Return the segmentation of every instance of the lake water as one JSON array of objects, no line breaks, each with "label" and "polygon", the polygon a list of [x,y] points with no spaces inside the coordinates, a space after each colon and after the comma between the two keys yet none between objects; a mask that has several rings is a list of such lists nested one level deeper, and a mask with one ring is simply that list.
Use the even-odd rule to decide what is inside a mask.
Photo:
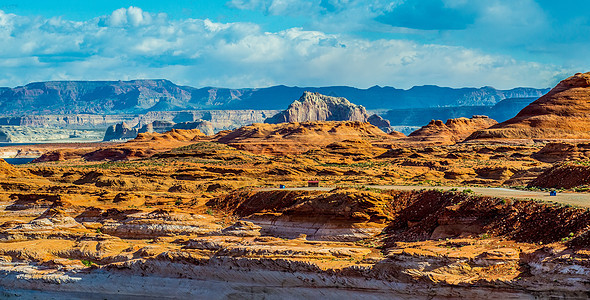
[{"label": "lake water", "polygon": [[20,146],[35,145],[40,143],[8,143],[0,142],[0,147],[15,146]]},{"label": "lake water", "polygon": [[2,158],[8,163],[14,165],[19,165],[28,163],[34,160],[36,158]]},{"label": "lake water", "polygon": [[[35,159],[35,158],[26,157],[24,158],[0,158],[3,159],[8,163],[14,165],[18,165],[25,164],[29,163]],[[0,147],[15,146],[23,146],[39,144],[37,143],[0,143]]]}]

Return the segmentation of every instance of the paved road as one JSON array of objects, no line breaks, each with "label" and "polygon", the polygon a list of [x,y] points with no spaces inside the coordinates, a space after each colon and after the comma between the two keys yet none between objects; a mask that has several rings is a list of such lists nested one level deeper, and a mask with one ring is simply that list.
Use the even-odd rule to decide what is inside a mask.
[{"label": "paved road", "polygon": [[[465,189],[470,189],[476,194],[487,196],[512,198],[519,199],[536,199],[550,202],[554,202],[573,205],[590,208],[590,193],[558,193],[557,196],[550,196],[548,192],[528,191],[503,188],[468,187],[422,186],[407,186],[371,185],[365,185],[365,187],[379,189],[388,190],[392,189],[399,190],[441,189],[448,190],[455,188],[461,191]],[[303,187],[301,188],[286,188],[286,190],[310,190],[329,191],[335,187]],[[268,188],[262,190],[279,190],[279,188]]]}]

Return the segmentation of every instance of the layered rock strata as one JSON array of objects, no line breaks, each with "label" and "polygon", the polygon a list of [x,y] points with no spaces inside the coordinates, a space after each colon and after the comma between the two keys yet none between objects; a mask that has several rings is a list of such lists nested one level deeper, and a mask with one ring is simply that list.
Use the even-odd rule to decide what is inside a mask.
[{"label": "layered rock strata", "polygon": [[411,133],[408,137],[412,140],[427,142],[431,142],[439,144],[453,144],[464,140],[477,130],[486,129],[498,123],[495,120],[491,119],[486,116],[481,116],[477,115],[470,118],[466,118],[448,119],[445,124],[439,120],[432,120],[428,125],[424,126],[418,130]]},{"label": "layered rock strata", "polygon": [[477,131],[468,138],[471,139],[590,139],[590,73],[578,73],[561,82],[549,92],[523,109],[513,118],[484,130]]}]

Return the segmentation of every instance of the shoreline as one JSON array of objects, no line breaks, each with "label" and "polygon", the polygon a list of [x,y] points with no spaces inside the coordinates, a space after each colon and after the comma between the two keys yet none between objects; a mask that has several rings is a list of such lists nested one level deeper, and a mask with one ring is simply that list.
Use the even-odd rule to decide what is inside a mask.
[{"label": "shoreline", "polygon": [[45,153],[51,151],[63,149],[77,149],[101,147],[123,143],[119,141],[114,142],[110,141],[75,141],[60,140],[56,141],[39,143],[0,143],[0,159],[27,158],[37,158],[41,156]]}]

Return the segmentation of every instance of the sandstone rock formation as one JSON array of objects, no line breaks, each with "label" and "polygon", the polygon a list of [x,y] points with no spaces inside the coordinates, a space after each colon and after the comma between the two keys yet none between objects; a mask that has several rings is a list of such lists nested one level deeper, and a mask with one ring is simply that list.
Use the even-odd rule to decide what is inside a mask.
[{"label": "sandstone rock formation", "polygon": [[136,137],[138,133],[138,129],[137,128],[133,128],[128,125],[124,122],[119,124],[110,126],[105,133],[104,139],[102,140],[106,141],[122,139],[131,139]]},{"label": "sandstone rock formation", "polygon": [[528,184],[529,187],[534,187],[560,189],[563,188],[568,189],[580,187],[585,187],[587,190],[590,183],[590,165],[580,163],[571,162],[567,163],[558,164],[547,170],[541,174]]},{"label": "sandstone rock formation", "polygon": [[390,122],[379,115],[375,114],[373,114],[367,118],[367,122],[379,128],[383,131],[387,133],[389,133],[396,136],[403,136],[403,134],[395,129],[395,128],[391,126]]},{"label": "sandstone rock formation", "polygon": [[532,155],[532,157],[540,161],[552,163],[561,161],[570,160],[577,160],[581,161],[590,159],[590,143],[586,142],[577,143],[563,142],[554,142],[547,144],[540,150]]},{"label": "sandstone rock formation", "polygon": [[[547,193],[488,188],[489,196],[477,195],[485,189],[464,187],[471,184],[491,186],[525,185],[552,166],[530,157],[543,146],[539,144],[465,143],[431,146],[391,137],[366,122],[320,122],[256,124],[206,137],[197,130],[174,129],[165,133],[141,133],[136,139],[123,143],[103,143],[86,148],[74,161],[29,164],[16,167],[0,164],[0,296],[28,298],[156,298],[298,298],[377,299],[406,298],[526,298],[586,298],[590,273],[590,205],[583,199],[571,207],[562,197],[544,197]],[[586,185],[589,171],[572,168],[548,177],[557,178],[576,172]],[[320,188],[303,188],[310,180],[320,180]],[[583,153],[588,147],[578,144],[578,152]],[[565,150],[556,147],[547,154]]]},{"label": "sandstone rock formation", "polygon": [[[174,129],[186,130],[190,130],[197,129],[203,133],[205,135],[212,135],[215,133],[213,128],[213,124],[211,122],[207,121],[199,120],[200,121],[190,122],[185,122],[174,124],[172,128],[167,130],[161,131],[163,132]],[[161,132],[156,130],[155,130],[155,132]]]},{"label": "sandstone rock formation", "polygon": [[395,131],[391,127],[389,121],[376,114],[369,116],[366,110],[363,106],[353,104],[345,98],[341,97],[333,97],[305,91],[300,98],[289,105],[288,109],[277,114],[272,117],[265,120],[265,123],[269,123],[273,124],[284,123],[323,121],[354,121],[367,122],[381,129],[387,133]]},{"label": "sandstone rock formation", "polygon": [[17,116],[0,116],[0,125],[13,126],[34,127],[38,129],[55,129],[53,128],[83,130],[104,129],[124,122],[133,127],[144,125],[157,121],[180,123],[187,122],[196,122],[202,120],[211,122],[215,131],[234,129],[246,125],[254,123],[260,123],[269,117],[281,112],[278,110],[258,110],[246,109],[244,110],[196,110],[174,111],[151,111],[134,115],[124,114],[103,115],[93,114],[52,114]]},{"label": "sandstone rock formation", "polygon": [[377,127],[382,128],[386,128],[391,126],[390,122],[388,120],[384,119],[380,116],[376,114],[373,114],[367,118],[367,122]]},{"label": "sandstone rock formation", "polygon": [[145,125],[138,129],[138,133],[142,133],[149,132],[147,133],[157,132],[162,133],[171,130],[175,124],[175,123],[171,121],[161,120],[157,120],[152,122]]},{"label": "sandstone rock formation", "polygon": [[154,133],[152,132],[160,133],[164,133],[173,129],[191,130],[196,129],[200,130],[203,134],[208,135],[213,135],[214,133],[213,124],[208,121],[199,120],[192,122],[187,122],[175,123],[171,121],[155,121],[147,124],[141,127],[138,131],[138,133]]},{"label": "sandstone rock formation", "polygon": [[549,92],[523,109],[513,118],[489,128],[475,132],[468,139],[590,139],[590,73],[578,73],[561,82]]},{"label": "sandstone rock formation", "polygon": [[114,125],[108,128],[105,134],[104,141],[132,139],[138,136],[138,134],[145,133],[164,133],[174,129],[191,130],[197,129],[202,133],[206,135],[213,135],[214,133],[212,122],[200,120],[193,122],[188,122],[176,123],[169,121],[154,121],[145,125],[140,128],[132,128],[124,122],[120,124]]},{"label": "sandstone rock formation", "polygon": [[222,132],[212,138],[213,140],[241,149],[257,153],[275,154],[294,153],[301,153],[313,149],[317,149],[332,143],[346,140],[357,139],[369,139],[375,142],[391,141],[397,138],[395,135],[388,135],[378,128],[368,123],[355,121],[325,121],[321,122],[284,123],[276,124],[254,124],[240,128],[230,132]]},{"label": "sandstone rock formation", "polygon": [[481,129],[488,128],[496,124],[496,121],[485,116],[477,116],[477,115],[470,118],[466,118],[448,119],[445,124],[439,120],[433,120],[427,125],[409,135],[408,138],[415,141],[432,142],[438,144],[451,144],[462,141],[468,137],[474,132]]},{"label": "sandstone rock formation", "polygon": [[341,97],[333,97],[305,91],[300,98],[289,105],[288,109],[268,119],[264,122],[273,124],[280,123],[288,123],[312,121],[357,121],[366,122],[369,117],[365,108],[361,106],[355,105],[346,99]]},{"label": "sandstone rock formation", "polygon": [[25,172],[22,171],[17,169],[11,165],[6,162],[5,160],[1,159],[0,160],[0,178],[13,177],[15,177],[22,176]]},{"label": "sandstone rock formation", "polygon": [[151,141],[149,140],[156,141],[191,141],[197,138],[206,136],[198,129],[184,130],[175,129],[170,130],[164,133],[151,132],[153,133],[142,133],[138,134],[136,138],[132,141],[138,142],[136,141]]}]

